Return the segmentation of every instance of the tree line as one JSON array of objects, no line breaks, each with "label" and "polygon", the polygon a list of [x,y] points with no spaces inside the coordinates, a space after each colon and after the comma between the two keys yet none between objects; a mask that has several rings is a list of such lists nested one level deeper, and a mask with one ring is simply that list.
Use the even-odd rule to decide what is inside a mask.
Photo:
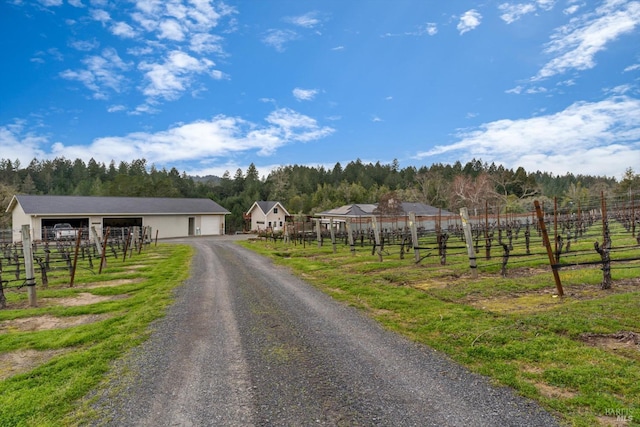
[{"label": "tree line", "polygon": [[175,169],[157,168],[143,159],[117,163],[113,161],[107,165],[92,159],[86,163],[80,159],[55,158],[44,160],[34,159],[25,167],[17,160],[0,159],[0,208],[3,214],[0,220],[0,228],[9,228],[11,217],[4,212],[14,194],[152,197],[204,197],[212,199],[231,212],[227,219],[227,229],[231,232],[244,229],[243,215],[255,201],[264,200],[280,201],[292,215],[309,215],[346,204],[373,203],[389,199],[391,193],[395,200],[424,203],[456,212],[463,205],[471,211],[483,211],[488,205],[493,212],[530,212],[532,198],[547,200],[559,199],[562,206],[587,206],[589,200],[602,194],[609,196],[631,197],[638,187],[640,176],[629,167],[619,181],[611,177],[567,174],[559,176],[544,171],[528,172],[520,167],[515,170],[475,159],[465,164],[458,162],[451,164],[436,163],[429,166],[401,168],[397,159],[389,164],[365,163],[358,159],[343,166],[339,161],[331,168],[320,166],[291,165],[281,166],[261,178],[255,165],[251,164],[245,171],[237,169],[233,176],[228,170],[221,176],[190,176]]}]

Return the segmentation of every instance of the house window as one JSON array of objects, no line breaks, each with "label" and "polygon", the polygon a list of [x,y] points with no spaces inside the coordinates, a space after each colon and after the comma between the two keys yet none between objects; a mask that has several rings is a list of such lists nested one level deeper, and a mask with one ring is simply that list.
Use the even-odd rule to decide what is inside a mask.
[{"label": "house window", "polygon": [[276,214],[278,213],[278,208],[276,207],[273,208],[273,213]]},{"label": "house window", "polygon": [[283,222],[281,220],[279,223],[280,228],[281,227],[283,226]]}]

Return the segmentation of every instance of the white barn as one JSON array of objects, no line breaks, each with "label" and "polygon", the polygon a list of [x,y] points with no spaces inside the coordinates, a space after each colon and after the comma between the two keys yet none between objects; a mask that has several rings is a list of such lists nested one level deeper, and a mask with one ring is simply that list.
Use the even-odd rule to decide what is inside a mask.
[{"label": "white barn", "polygon": [[225,233],[225,217],[229,212],[214,201],[204,198],[169,198],[66,196],[38,195],[14,195],[6,210],[12,214],[12,241],[21,241],[21,225],[29,224],[33,240],[40,240],[44,235],[45,230],[50,229],[57,223],[69,223],[75,228],[88,228],[95,227],[100,236],[107,227],[151,227],[154,232],[158,232],[158,238],[169,238],[202,235],[221,235]]}]

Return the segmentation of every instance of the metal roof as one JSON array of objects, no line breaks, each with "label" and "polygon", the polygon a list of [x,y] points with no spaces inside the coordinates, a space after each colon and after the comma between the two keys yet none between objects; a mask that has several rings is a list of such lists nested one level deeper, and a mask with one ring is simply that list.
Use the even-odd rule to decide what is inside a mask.
[{"label": "metal roof", "polygon": [[208,214],[229,214],[230,212],[212,200],[205,198],[173,198],[117,197],[71,196],[31,195],[16,195],[7,209],[7,213],[13,209],[16,202],[20,204],[26,215],[113,215],[118,214],[135,215]]},{"label": "metal roof", "polygon": [[[316,214],[316,216],[344,216],[348,217],[369,216],[375,215],[374,211],[377,207],[377,204],[353,204],[351,205],[345,205],[340,207],[325,211]],[[404,214],[412,212],[419,216],[434,216],[440,214],[444,216],[450,216],[454,214],[446,210],[441,210],[435,207],[421,203],[404,202],[401,203]]]}]

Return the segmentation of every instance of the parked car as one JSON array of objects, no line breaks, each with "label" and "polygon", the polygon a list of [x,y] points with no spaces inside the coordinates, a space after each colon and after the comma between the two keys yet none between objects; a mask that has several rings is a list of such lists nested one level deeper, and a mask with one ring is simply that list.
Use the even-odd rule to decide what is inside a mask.
[{"label": "parked car", "polygon": [[54,225],[53,230],[54,235],[56,240],[69,240],[76,239],[78,234],[78,230],[73,228],[69,223],[59,223]]}]

